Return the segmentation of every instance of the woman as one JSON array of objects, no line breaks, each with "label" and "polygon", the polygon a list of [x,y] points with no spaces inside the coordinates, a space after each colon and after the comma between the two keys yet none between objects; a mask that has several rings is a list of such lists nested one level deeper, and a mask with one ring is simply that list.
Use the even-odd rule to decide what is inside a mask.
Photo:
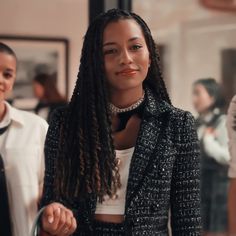
[{"label": "woman", "polygon": [[228,203],[229,231],[229,235],[236,235],[236,203],[235,199],[236,193],[236,94],[231,101],[228,111],[227,120],[227,126],[229,141],[229,149],[231,158],[229,168],[229,173],[228,173],[230,180],[229,192],[228,199]]},{"label": "woman", "polygon": [[228,147],[228,142],[226,126],[226,118],[222,111],[224,105],[224,101],[221,92],[220,86],[214,79],[208,78],[210,79],[200,79],[194,83],[193,93],[194,95],[193,100],[195,108],[199,115],[197,122],[197,129],[200,142],[201,152],[201,171],[202,169],[201,178],[201,188],[203,223],[203,230],[206,235],[225,235],[227,231],[227,203],[228,181],[227,173],[228,169],[229,156]]},{"label": "woman", "polygon": [[0,235],[9,236],[29,235],[33,220],[37,213],[39,199],[42,194],[44,171],[44,143],[48,124],[42,119],[33,114],[13,108],[10,104],[6,102],[7,95],[11,92],[15,82],[16,76],[17,61],[16,56],[12,49],[6,45],[0,42],[0,200]]},{"label": "woman", "polygon": [[39,115],[43,118],[50,122],[51,116],[54,110],[67,104],[66,99],[62,96],[58,90],[56,80],[56,74],[51,75],[47,74],[39,74],[34,77],[33,84],[33,90],[35,95],[39,100],[39,102],[35,109],[35,113]]},{"label": "woman", "polygon": [[135,14],[116,9],[113,9],[99,16],[89,27],[84,39],[80,66],[77,83],[70,104],[66,110],[58,110],[51,123],[46,142],[46,173],[42,206],[46,206],[42,216],[42,229],[46,235],[72,235],[77,225],[76,235],[167,235],[168,214],[171,209],[173,235],[200,235],[199,162],[198,142],[194,126],[194,119],[190,114],[173,107],[168,96],[160,71],[158,55],[149,28],[141,18]]}]

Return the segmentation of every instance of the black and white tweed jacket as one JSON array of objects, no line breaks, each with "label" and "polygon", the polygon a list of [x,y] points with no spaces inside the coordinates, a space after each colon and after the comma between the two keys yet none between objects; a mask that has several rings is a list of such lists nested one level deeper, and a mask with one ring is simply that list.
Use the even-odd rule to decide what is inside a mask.
[{"label": "black and white tweed jacket", "polygon": [[[198,141],[195,129],[195,121],[191,114],[176,108],[164,102],[159,102],[153,93],[150,89],[146,89],[146,105],[140,130],[135,149],[131,162],[127,190],[125,212],[125,235],[150,236],[164,236],[168,235],[167,226],[169,209],[171,213],[171,227],[173,236],[196,236],[200,235],[201,228],[200,205],[200,166]],[[59,199],[55,199],[53,193],[53,181],[55,174],[55,161],[57,157],[60,123],[64,113],[63,109],[55,113],[50,125],[46,140],[45,148],[46,166],[43,198],[41,206],[43,206]],[[71,199],[70,202],[64,199],[59,200],[73,210],[78,221],[78,231],[73,235],[93,235],[92,228],[92,221],[95,211],[97,198],[93,193],[82,199]]]}]

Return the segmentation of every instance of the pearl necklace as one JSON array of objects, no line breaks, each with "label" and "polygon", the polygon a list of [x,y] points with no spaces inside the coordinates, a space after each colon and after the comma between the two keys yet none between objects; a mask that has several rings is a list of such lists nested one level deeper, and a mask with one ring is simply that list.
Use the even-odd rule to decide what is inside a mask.
[{"label": "pearl necklace", "polygon": [[145,97],[145,90],[141,98],[135,103],[128,107],[124,108],[119,108],[114,105],[115,104],[109,103],[109,108],[112,114],[115,114],[127,112],[135,109],[144,101]]}]

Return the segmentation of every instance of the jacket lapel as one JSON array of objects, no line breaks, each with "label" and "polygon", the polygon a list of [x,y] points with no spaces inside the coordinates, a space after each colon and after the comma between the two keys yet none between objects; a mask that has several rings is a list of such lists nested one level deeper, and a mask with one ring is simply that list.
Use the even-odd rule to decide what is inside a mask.
[{"label": "jacket lapel", "polygon": [[[159,143],[158,139],[162,129],[162,125],[163,121],[161,114],[165,113],[169,109],[170,105],[164,102],[158,102],[149,89],[146,89],[146,97],[147,95],[146,101],[147,103],[144,112],[143,118],[140,129],[133,156],[131,161],[129,173],[127,189],[126,198],[126,210],[130,205],[132,201],[136,195],[145,177],[147,172],[148,166],[152,164],[153,153],[157,144]],[[157,154],[154,155],[157,156]]]},{"label": "jacket lapel", "polygon": [[141,184],[146,172],[147,167],[151,161],[150,158],[155,149],[156,143],[157,137],[158,139],[160,129],[156,126],[153,124],[157,123],[151,120],[143,120],[140,130],[134,153],[131,162],[130,166],[128,182],[127,189],[126,203],[128,206],[130,202],[138,190],[140,185]]}]

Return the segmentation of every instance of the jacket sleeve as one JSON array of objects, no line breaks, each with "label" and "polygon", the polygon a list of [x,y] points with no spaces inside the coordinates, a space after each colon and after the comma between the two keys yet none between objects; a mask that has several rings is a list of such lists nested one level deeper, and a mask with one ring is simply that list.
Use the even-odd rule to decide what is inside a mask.
[{"label": "jacket sleeve", "polygon": [[55,175],[55,163],[57,156],[58,149],[59,145],[60,127],[61,122],[62,118],[62,110],[56,110],[50,123],[46,138],[44,150],[45,158],[45,172],[44,179],[43,194],[40,206],[42,207],[56,200],[55,199],[53,192],[53,186]]},{"label": "jacket sleeve", "polygon": [[171,195],[171,221],[172,235],[177,236],[183,236],[187,235],[192,236],[197,236],[201,234],[201,227],[200,204],[200,157],[199,144],[195,127],[195,121],[192,115],[188,112],[184,112],[180,115],[179,120],[176,124],[177,126],[177,130],[175,139],[176,147],[177,152],[172,174]]}]

